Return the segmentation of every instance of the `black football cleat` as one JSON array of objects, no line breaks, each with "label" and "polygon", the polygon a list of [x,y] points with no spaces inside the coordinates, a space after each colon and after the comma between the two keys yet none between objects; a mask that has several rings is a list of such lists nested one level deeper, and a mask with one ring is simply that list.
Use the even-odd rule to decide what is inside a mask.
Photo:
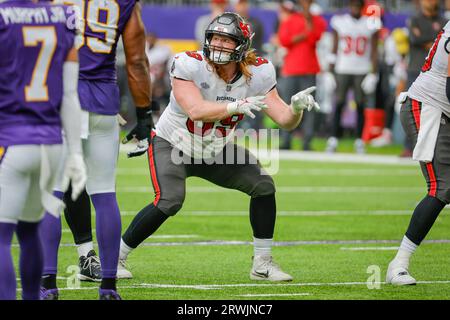
[{"label": "black football cleat", "polygon": [[100,282],[102,280],[101,269],[100,261],[94,250],[88,252],[87,256],[80,256],[79,261],[80,272],[77,277],[82,281]]}]

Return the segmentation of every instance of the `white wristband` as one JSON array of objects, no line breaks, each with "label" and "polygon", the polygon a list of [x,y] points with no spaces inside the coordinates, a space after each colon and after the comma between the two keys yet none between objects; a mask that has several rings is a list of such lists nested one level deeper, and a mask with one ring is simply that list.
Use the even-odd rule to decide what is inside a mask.
[{"label": "white wristband", "polygon": [[226,109],[227,107],[227,112],[231,115],[233,115],[237,113],[238,105],[238,103],[236,102],[230,102],[232,103],[228,103]]}]

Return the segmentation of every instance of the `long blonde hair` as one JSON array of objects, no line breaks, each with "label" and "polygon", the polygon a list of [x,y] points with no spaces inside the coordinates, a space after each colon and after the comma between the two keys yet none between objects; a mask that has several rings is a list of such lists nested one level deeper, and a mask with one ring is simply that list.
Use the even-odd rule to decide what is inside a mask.
[{"label": "long blonde hair", "polygon": [[[249,69],[251,65],[255,65],[257,61],[257,57],[254,51],[250,50],[246,55],[244,60],[240,61],[237,63],[239,71],[245,76],[247,83],[251,80],[252,76],[252,74]],[[225,73],[223,69],[220,64],[214,64],[209,58],[205,59],[207,60],[208,64],[212,69],[222,80],[227,81],[225,75]]]}]

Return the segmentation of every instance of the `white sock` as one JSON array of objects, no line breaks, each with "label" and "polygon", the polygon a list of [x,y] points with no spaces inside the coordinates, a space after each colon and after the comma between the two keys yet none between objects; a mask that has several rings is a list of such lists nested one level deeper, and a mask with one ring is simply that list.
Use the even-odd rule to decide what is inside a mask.
[{"label": "white sock", "polygon": [[93,250],[93,242],[91,241],[89,242],[87,242],[80,245],[77,245],[77,249],[79,257],[84,256],[86,257],[88,253],[92,250]]},{"label": "white sock", "polygon": [[129,254],[134,249],[125,244],[125,243],[122,238],[121,240],[120,247],[119,259],[122,260],[126,260]]},{"label": "white sock", "polygon": [[399,249],[395,258],[394,257],[395,264],[396,264],[407,269],[408,269],[409,265],[409,261],[413,253],[414,253],[418,246],[410,240],[405,236],[404,236]]},{"label": "white sock", "polygon": [[271,250],[273,242],[273,239],[259,239],[254,237],[254,256],[271,256]]}]

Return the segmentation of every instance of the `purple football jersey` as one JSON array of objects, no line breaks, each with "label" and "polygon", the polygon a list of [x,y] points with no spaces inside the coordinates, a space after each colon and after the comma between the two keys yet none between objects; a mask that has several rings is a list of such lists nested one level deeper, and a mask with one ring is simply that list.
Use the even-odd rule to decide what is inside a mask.
[{"label": "purple football jersey", "polygon": [[69,16],[66,7],[60,5],[56,6],[44,3],[35,4],[29,0],[13,0],[0,3],[0,135],[0,146],[4,146],[24,144],[62,144],[60,110],[63,92],[63,85],[62,81],[63,65],[71,48],[73,48],[75,33],[68,28],[67,20]]},{"label": "purple football jersey", "polygon": [[116,53],[117,43],[124,30],[133,10],[137,0],[60,0],[56,1],[69,5],[73,5],[78,9],[78,13],[82,18],[79,26],[80,32],[76,39],[76,46],[79,50],[80,70],[79,96],[82,109],[99,114],[110,115],[114,115],[119,112],[120,106],[119,90],[117,86],[116,64]]},{"label": "purple football jersey", "polygon": [[78,87],[78,92],[82,109],[98,114],[107,115],[115,115],[119,112],[120,106],[120,97],[118,85],[115,83],[100,81],[79,80]]},{"label": "purple football jersey", "polygon": [[[80,65],[80,79],[85,80],[95,80],[116,82],[116,53],[117,43],[130,17],[137,0],[91,0],[89,1],[82,1],[84,8],[82,12],[83,16],[83,22],[81,23],[82,33],[77,38],[77,47],[79,47]],[[74,0],[66,0],[64,4],[72,2],[74,5],[79,6]]]}]

